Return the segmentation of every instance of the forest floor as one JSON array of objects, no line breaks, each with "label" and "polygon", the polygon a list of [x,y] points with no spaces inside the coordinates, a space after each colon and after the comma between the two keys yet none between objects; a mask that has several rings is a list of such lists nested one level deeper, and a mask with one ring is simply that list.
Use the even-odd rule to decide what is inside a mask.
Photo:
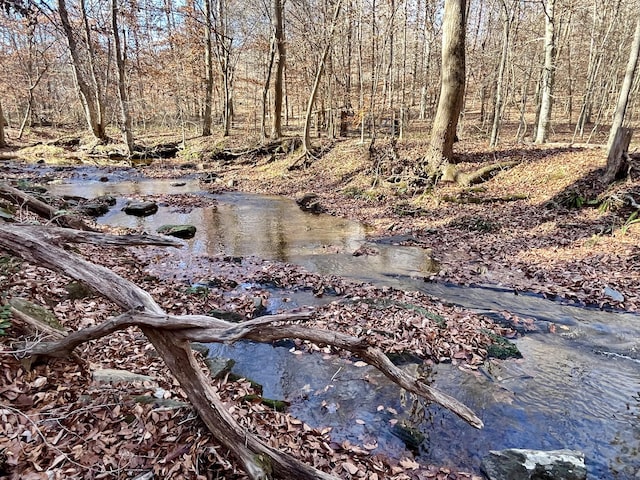
[{"label": "forest floor", "polygon": [[[215,172],[219,180],[211,187],[296,197],[309,192],[316,194],[324,212],[365,222],[374,238],[393,237],[396,242],[430,248],[440,268],[431,281],[489,285],[538,294],[560,301],[634,311],[640,308],[640,226],[634,209],[623,204],[626,194],[640,201],[640,171],[632,169],[631,178],[609,187],[601,184],[605,152],[599,147],[562,144],[539,146],[512,144],[491,151],[480,139],[464,139],[456,145],[462,171],[469,171],[497,161],[517,160],[519,164],[472,188],[443,183],[425,192],[414,186],[405,174],[420,159],[425,140],[399,141],[396,153],[388,141],[380,140],[372,150],[353,139],[333,143],[325,154],[303,169],[290,170],[296,154],[251,155],[232,161],[221,158],[220,151],[246,146],[244,136],[224,140],[191,140],[178,159],[159,160],[137,170],[148,177],[171,177],[193,173]],[[246,478],[230,456],[211,437],[190,408],[157,408],[159,398],[185,401],[184,394],[138,329],[130,329],[79,347],[80,365],[61,358],[26,370],[13,342],[34,336],[17,323],[0,338],[0,478],[132,478],[152,473],[158,478],[193,479]],[[351,333],[374,332],[372,342],[391,352],[411,352],[430,362],[449,361],[472,373],[483,363],[495,336],[514,337],[515,330],[419,293],[403,292],[310,273],[296,267],[250,258],[239,264],[227,258],[202,258],[201,272],[215,283],[205,292],[192,288],[178,271],[164,277],[156,268],[168,254],[156,248],[112,248],[83,246],[82,255],[106,266],[148,290],[168,313],[184,314],[226,310],[250,318],[258,315],[270,294],[267,288],[240,292],[235,287],[241,282],[336,293],[336,300],[317,308],[309,325]],[[421,465],[409,454],[392,460],[376,452],[376,443],[365,437],[360,444],[332,442],[329,429],[316,429],[260,403],[242,401],[255,388],[248,382],[223,378],[211,380],[235,417],[266,442],[340,478],[447,479],[481,478],[476,473],[461,473],[452,466]],[[5,256],[0,261],[0,288],[5,299],[22,296],[48,308],[68,331],[94,325],[118,313],[117,307],[101,298],[72,294],[67,278]],[[31,146],[28,150],[6,149],[0,156],[76,164],[94,161],[74,147],[60,147],[53,156],[50,149]],[[148,375],[151,379],[131,384],[108,385],[91,379],[91,370],[114,367]],[[297,341],[297,352],[337,353],[320,347]],[[3,180],[17,180],[25,175],[14,161]],[[148,404],[134,400],[137,394],[152,399]],[[513,324],[526,324],[527,319],[508,318]],[[395,331],[393,339],[375,332]]]}]

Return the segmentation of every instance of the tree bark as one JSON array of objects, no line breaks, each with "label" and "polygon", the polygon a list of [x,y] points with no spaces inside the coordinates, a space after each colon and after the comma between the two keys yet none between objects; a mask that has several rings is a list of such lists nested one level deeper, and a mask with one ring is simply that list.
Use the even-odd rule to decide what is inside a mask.
[{"label": "tree bark", "polygon": [[205,100],[202,129],[202,136],[210,136],[212,132],[211,130],[212,124],[212,104],[214,80],[213,73],[212,31],[211,20],[212,19],[211,6],[211,0],[204,0],[204,29],[205,51]]},{"label": "tree bark", "polygon": [[535,143],[541,144],[546,142],[550,125],[551,115],[553,103],[553,93],[555,80],[556,60],[555,9],[556,0],[548,0],[544,6],[545,20],[545,61],[542,78],[540,112],[537,125]]},{"label": "tree bark", "polygon": [[617,135],[624,121],[630,94],[638,62],[640,51],[640,14],[636,22],[636,26],[627,64],[625,75],[616,108],[609,136],[607,148],[610,157],[612,152],[612,148]]},{"label": "tree bark", "polygon": [[438,106],[432,129],[430,142],[427,153],[423,161],[430,176],[436,175],[444,163],[453,162],[453,146],[459,117],[464,101],[465,79],[465,47],[466,25],[466,0],[445,0],[442,45],[442,73],[440,95]]},{"label": "tree bark", "polygon": [[628,149],[631,141],[633,131],[628,128],[619,127],[616,131],[616,135],[608,150],[607,165],[603,180],[604,184],[610,184],[626,175],[629,165]]},{"label": "tree bark", "polygon": [[[187,341],[198,338],[213,341],[233,341],[243,338],[266,342],[281,338],[301,338],[350,350],[381,370],[390,378],[404,388],[430,399],[450,409],[476,427],[481,428],[483,422],[466,407],[450,397],[426,385],[397,367],[378,349],[367,344],[366,339],[352,337],[331,331],[306,329],[298,325],[272,324],[289,318],[285,317],[262,318],[239,324],[233,324],[222,320],[204,316],[169,317],[147,292],[104,267],[93,264],[59,246],[60,242],[74,242],[74,231],[34,226],[0,224],[0,248],[20,257],[24,260],[61,273],[84,283],[128,312],[101,325],[70,334],[59,342],[39,343],[33,350],[51,355],[70,352],[78,344],[130,325],[139,325],[178,381],[203,421],[218,441],[235,456],[251,479],[277,478],[309,480],[334,478],[266,445],[241,427],[222,403],[198,366]],[[110,235],[90,234],[103,243],[113,241]],[[289,319],[303,319],[304,315],[295,315]],[[80,241],[87,241],[87,234],[82,234]]]},{"label": "tree bark", "polygon": [[283,97],[283,82],[284,70],[286,63],[286,49],[284,33],[284,23],[283,19],[284,13],[284,0],[273,0],[274,18],[274,39],[277,47],[278,57],[274,81],[273,123],[272,127],[271,138],[278,139],[282,137],[282,119]]},{"label": "tree bark", "polygon": [[270,43],[269,61],[268,62],[265,82],[263,87],[262,100],[261,129],[261,134],[263,139],[267,139],[269,136],[267,132],[266,122],[267,112],[268,95],[270,87],[271,79],[275,57],[276,50],[275,39],[274,37]]}]

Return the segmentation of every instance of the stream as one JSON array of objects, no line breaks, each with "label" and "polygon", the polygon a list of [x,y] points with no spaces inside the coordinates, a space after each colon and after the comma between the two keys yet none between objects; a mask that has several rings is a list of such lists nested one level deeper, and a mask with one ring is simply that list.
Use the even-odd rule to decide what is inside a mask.
[{"label": "stream", "polygon": [[[264,397],[288,400],[292,414],[315,427],[332,427],[333,440],[378,446],[376,452],[399,458],[407,455],[407,441],[398,425],[412,434],[411,450],[421,462],[460,468],[479,473],[480,461],[489,451],[507,448],[555,449],[566,448],[585,452],[589,479],[640,479],[640,316],[565,305],[529,295],[519,295],[497,288],[471,288],[424,281],[434,270],[429,253],[417,247],[402,247],[387,243],[374,244],[380,255],[352,256],[353,252],[366,243],[367,228],[361,224],[326,215],[304,214],[293,201],[284,198],[234,193],[211,195],[204,192],[197,178],[188,180],[181,186],[172,185],[176,180],[127,181],[120,177],[102,183],[89,176],[47,186],[54,195],[70,194],[90,198],[107,194],[115,196],[118,203],[98,222],[127,227],[141,227],[151,234],[162,224],[194,224],[199,231],[178,254],[185,269],[199,255],[254,256],[301,265],[309,270],[409,290],[420,290],[495,318],[501,310],[534,319],[544,333],[547,321],[558,325],[557,334],[530,333],[515,341],[524,358],[520,360],[489,360],[478,372],[470,373],[451,365],[406,365],[431,379],[434,386],[464,402],[480,416],[486,427],[478,431],[447,411],[412,397],[373,369],[344,359],[319,355],[294,355],[286,342],[275,346],[245,342],[232,346],[212,344],[210,355],[232,358],[236,361],[233,371],[264,385]],[[179,213],[162,204],[157,214],[143,218],[126,215],[121,211],[128,195],[174,194],[197,193],[215,198],[218,205]],[[299,293],[287,304],[292,308],[320,301],[311,294]],[[291,293],[273,291],[273,310],[279,307],[277,296]]]}]

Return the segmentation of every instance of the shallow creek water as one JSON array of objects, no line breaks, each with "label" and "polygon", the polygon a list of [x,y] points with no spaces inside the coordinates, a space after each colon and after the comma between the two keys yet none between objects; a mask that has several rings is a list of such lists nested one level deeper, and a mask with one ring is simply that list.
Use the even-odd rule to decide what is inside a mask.
[{"label": "shallow creek water", "polygon": [[[212,355],[235,358],[234,372],[248,377],[263,385],[265,397],[290,401],[290,413],[316,427],[331,426],[333,439],[378,445],[379,451],[395,457],[407,456],[406,444],[397,435],[396,421],[419,432],[420,445],[413,449],[419,460],[478,472],[481,458],[491,450],[506,448],[556,449],[565,448],[585,451],[590,479],[640,479],[640,316],[567,306],[536,297],[488,288],[466,288],[423,281],[433,267],[428,252],[415,248],[376,243],[379,255],[354,257],[352,253],[365,243],[366,227],[334,216],[305,214],[289,199],[232,193],[216,195],[217,207],[196,208],[188,213],[177,213],[165,205],[155,215],[143,218],[129,216],[120,211],[129,194],[202,193],[198,180],[190,180],[183,186],[171,186],[175,179],[132,182],[116,180],[104,183],[87,180],[50,186],[52,193],[77,195],[89,198],[105,194],[117,196],[118,204],[98,222],[130,227],[142,227],[152,234],[162,223],[195,224],[199,231],[180,254],[182,268],[188,268],[193,256],[225,253],[234,256],[255,256],[298,264],[315,271],[406,289],[418,289],[490,316],[506,311],[533,319],[544,328],[545,321],[558,325],[557,334],[538,333],[526,335],[515,342],[525,358],[521,360],[489,361],[477,372],[469,373],[450,365],[406,365],[433,380],[433,385],[469,405],[484,421],[485,429],[475,430],[449,412],[414,399],[370,367],[356,367],[352,361],[318,355],[293,355],[288,344],[277,346],[259,344],[211,345]],[[306,305],[319,301],[311,295],[299,294],[289,306]],[[278,292],[274,292],[274,310],[277,306]]]}]

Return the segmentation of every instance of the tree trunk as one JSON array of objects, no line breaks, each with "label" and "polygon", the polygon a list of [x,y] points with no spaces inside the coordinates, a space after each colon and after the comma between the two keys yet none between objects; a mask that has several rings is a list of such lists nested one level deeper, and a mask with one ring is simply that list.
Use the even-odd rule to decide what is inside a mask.
[{"label": "tree trunk", "polygon": [[205,61],[205,100],[202,129],[202,136],[210,136],[212,132],[211,130],[212,124],[212,102],[214,81],[213,66],[212,41],[211,12],[211,0],[204,0],[204,17]]},{"label": "tree trunk", "polygon": [[556,62],[555,14],[555,6],[556,0],[548,0],[544,6],[545,20],[545,61],[542,78],[540,112],[536,132],[535,144],[541,144],[546,142],[550,125],[551,116],[553,101],[553,90],[555,78]]},{"label": "tree trunk", "polygon": [[0,148],[3,148],[7,146],[4,127],[5,127],[5,119],[3,113],[1,100],[0,102]]},{"label": "tree trunk", "polygon": [[504,77],[507,61],[510,38],[511,19],[508,6],[506,0],[502,0],[503,31],[502,48],[497,80],[494,107],[494,113],[490,141],[490,146],[493,147],[497,146],[502,110],[504,82]]},{"label": "tree trunk", "polygon": [[630,93],[632,86],[640,52],[640,15],[637,21],[626,70],[611,128],[607,147],[608,147],[609,156],[611,156],[612,148],[619,131],[624,121],[629,99]]},{"label": "tree trunk", "polygon": [[275,38],[271,40],[270,48],[269,59],[267,67],[266,77],[265,82],[263,87],[262,100],[261,129],[261,134],[263,139],[267,139],[269,135],[267,134],[266,123],[267,112],[268,96],[271,80],[271,78],[275,56],[276,51]]},{"label": "tree trunk", "polygon": [[275,30],[274,32],[278,55],[278,59],[274,81],[273,123],[272,128],[271,137],[277,139],[282,138],[282,118],[283,96],[283,78],[286,61],[286,50],[284,34],[284,24],[283,20],[284,8],[284,0],[273,0]]},{"label": "tree trunk", "polygon": [[62,25],[68,44],[69,50],[72,60],[72,65],[75,79],[81,101],[89,127],[95,137],[101,141],[105,141],[107,138],[105,127],[101,113],[102,108],[98,99],[98,91],[93,91],[85,77],[81,67],[81,60],[78,46],[75,38],[74,31],[69,19],[66,4],[66,0],[58,0],[58,10]]},{"label": "tree trunk", "polygon": [[129,107],[128,93],[126,87],[126,75],[125,68],[126,56],[122,44],[118,24],[118,0],[111,0],[111,15],[116,61],[117,71],[118,95],[120,104],[121,122],[121,128],[124,142],[127,148],[127,151],[130,157],[134,150],[134,144],[131,117]]},{"label": "tree trunk", "polygon": [[466,0],[445,0],[442,46],[442,73],[440,95],[438,106],[432,129],[430,142],[427,153],[423,161],[430,176],[437,175],[444,162],[453,162],[453,146],[459,117],[464,101],[465,77],[465,46],[466,24]]},{"label": "tree trunk", "polygon": [[607,165],[603,180],[604,184],[610,184],[626,175],[629,167],[629,161],[628,150],[631,140],[633,131],[629,128],[619,127],[608,151]]}]

